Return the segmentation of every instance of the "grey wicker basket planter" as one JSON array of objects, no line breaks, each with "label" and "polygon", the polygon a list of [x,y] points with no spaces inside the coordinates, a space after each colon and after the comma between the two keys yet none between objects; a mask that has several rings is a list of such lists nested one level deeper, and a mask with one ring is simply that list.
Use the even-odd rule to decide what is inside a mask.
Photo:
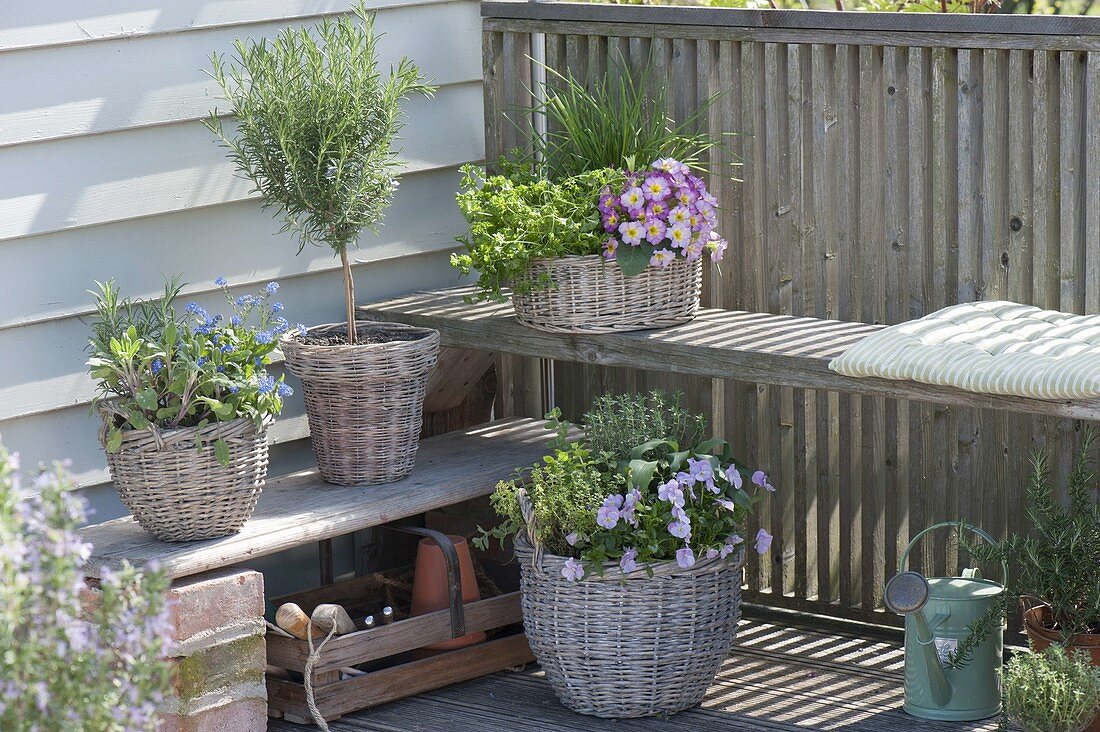
[{"label": "grey wicker basket planter", "polygon": [[577,712],[607,718],[627,718],[674,713],[694,706],[702,700],[731,647],[740,617],[743,550],[723,560],[700,561],[687,571],[669,561],[653,567],[653,578],[642,569],[625,576],[616,564],[607,567],[603,576],[588,576],[574,583],[560,575],[566,558],[535,551],[526,537],[516,539],[516,554],[521,566],[521,595],[525,631],[532,651],[562,704]]},{"label": "grey wicker basket planter", "polygon": [[[258,428],[252,420],[243,418],[196,428],[169,430],[124,430],[120,451],[106,455],[113,482],[120,499],[143,529],[158,540],[178,542],[218,538],[239,532],[253,512],[265,482],[268,464],[267,423]],[[224,467],[216,458],[214,443],[220,437],[229,445],[229,465]],[[196,450],[197,439],[204,444]]]},{"label": "grey wicker basket planter", "polygon": [[512,299],[517,320],[524,325],[543,331],[567,333],[605,333],[667,327],[690,322],[698,312],[702,280],[702,258],[690,262],[679,256],[665,269],[650,267],[635,277],[625,278],[617,263],[606,261],[598,255],[532,260],[524,279],[533,285],[549,277],[554,287],[536,287],[525,295],[513,292]]},{"label": "grey wicker basket planter", "polygon": [[[418,339],[353,345],[310,345],[301,343],[294,334],[280,341],[288,370],[301,380],[313,450],[320,475],[327,482],[349,486],[378,484],[396,481],[408,475],[414,466],[422,423],[422,410],[428,376],[436,363],[439,350],[439,333],[434,330],[393,323],[370,323],[372,327],[418,335]],[[347,328],[343,323],[310,328],[309,334]]]}]

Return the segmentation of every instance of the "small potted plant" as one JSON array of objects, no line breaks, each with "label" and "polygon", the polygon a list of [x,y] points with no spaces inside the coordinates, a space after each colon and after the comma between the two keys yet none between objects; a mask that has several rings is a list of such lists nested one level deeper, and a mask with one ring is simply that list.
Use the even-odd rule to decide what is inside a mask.
[{"label": "small potted plant", "polygon": [[[728,456],[728,443],[715,439],[702,440],[706,421],[657,393],[646,396],[604,397],[587,417],[584,437],[571,441],[569,427],[555,411],[549,415],[558,435],[554,449],[526,480],[500,483],[491,501],[504,522],[481,538],[513,536],[520,566],[524,627],[533,652],[561,702],[579,713],[618,718],[674,713],[699,703],[729,650],[739,619],[746,520],[755,503],[773,488],[762,471],[751,472]],[[762,528],[751,543],[760,554],[768,551],[772,537]]]},{"label": "small potted plant", "polygon": [[135,568],[125,563],[118,571],[104,572],[96,589],[86,588],[81,570],[92,548],[81,540],[77,529],[87,521],[87,510],[70,476],[62,466],[21,476],[17,458],[0,448],[0,588],[0,698],[0,728],[6,732],[31,732],[51,730],[95,730],[99,732],[153,732],[161,727],[161,708],[173,686],[167,655],[172,638],[172,626],[165,600],[169,581],[163,573]]},{"label": "small potted plant", "polygon": [[365,485],[397,480],[411,472],[417,451],[427,377],[436,362],[440,341],[437,331],[390,323],[356,325],[353,275],[348,251],[364,230],[377,228],[397,186],[398,162],[391,146],[403,124],[401,103],[414,93],[430,96],[434,89],[423,82],[418,67],[404,57],[385,79],[380,71],[373,19],[360,4],[356,17],[325,21],[311,29],[286,29],[272,41],[236,42],[236,58],[228,66],[214,55],[213,74],[231,105],[238,124],[229,131],[216,112],[205,123],[229,149],[229,158],[262,196],[264,206],[277,208],[286,229],[296,232],[300,250],[308,244],[330,247],[342,264],[346,321],[285,334],[281,345],[290,371],[301,379],[315,457],[323,480],[344,485]]},{"label": "small potted plant", "polygon": [[621,59],[596,79],[582,80],[548,69],[554,83],[545,86],[545,100],[534,111],[548,118],[549,133],[531,136],[527,144],[533,155],[501,163],[503,175],[485,176],[467,167],[458,201],[470,225],[470,235],[460,238],[468,252],[452,256],[452,264],[465,273],[478,272],[478,299],[504,300],[503,287],[510,286],[517,320],[530,327],[553,332],[609,332],[670,326],[690,321],[698,311],[704,253],[720,261],[728,243],[716,232],[717,202],[700,176],[702,157],[718,146],[719,136],[698,131],[714,98],[703,101],[691,117],[677,124],[670,119],[667,95],[662,85],[650,85],[647,70],[638,81]]},{"label": "small potted plant", "polygon": [[177,279],[166,283],[164,295],[158,300],[134,301],[122,297],[112,281],[98,285],[88,364],[91,376],[99,382],[96,406],[103,419],[100,437],[117,494],[145,531],[164,541],[187,541],[225,536],[239,531],[253,511],[265,481],[268,461],[267,429],[293,390],[266,371],[280,334],[291,330],[280,303],[271,299],[279,285],[270,282],[259,294],[232,298],[223,278],[218,279],[232,311],[229,317],[209,313],[193,301],[179,314],[173,304],[181,289]]},{"label": "small potted plant", "polygon": [[1057,643],[1041,651],[1017,654],[1007,664],[1004,678],[1006,715],[1029,732],[1083,732],[1100,709],[1100,669],[1093,665],[1087,653],[1083,651],[1069,652]]}]

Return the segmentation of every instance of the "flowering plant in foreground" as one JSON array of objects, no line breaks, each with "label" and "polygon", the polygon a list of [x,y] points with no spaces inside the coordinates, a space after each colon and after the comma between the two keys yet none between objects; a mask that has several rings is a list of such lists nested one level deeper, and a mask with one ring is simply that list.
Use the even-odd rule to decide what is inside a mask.
[{"label": "flowering plant in foreground", "polygon": [[[258,424],[281,411],[283,398],[292,394],[291,388],[266,370],[281,335],[292,329],[281,303],[273,299],[280,285],[271,281],[259,293],[233,297],[224,278],[217,278],[231,311],[228,317],[209,313],[195,302],[188,303],[181,314],[172,305],[180,290],[178,279],[166,283],[164,295],[159,300],[133,301],[121,298],[113,281],[99,284],[88,365],[102,395],[98,405],[109,417],[106,448],[110,453],[120,450],[123,430],[197,428],[213,422],[249,418]],[[228,461],[228,446],[219,438],[214,447],[223,464]]]},{"label": "flowering plant in foreground", "polygon": [[725,559],[749,542],[761,555],[770,548],[772,537],[764,528],[746,537],[746,519],[756,503],[775,489],[762,471],[751,471],[729,455],[730,447],[724,440],[710,439],[684,449],[674,440],[661,436],[636,445],[627,454],[592,451],[592,436],[570,441],[568,425],[556,410],[547,416],[558,434],[553,453],[533,469],[528,479],[499,483],[492,500],[504,523],[479,538],[483,547],[490,536],[503,538],[525,528],[516,493],[521,487],[527,492],[536,514],[536,538],[549,552],[567,557],[562,574],[571,581],[616,565],[624,572],[633,572],[656,562],[673,561],[686,570],[701,561]]},{"label": "flowering plant in foreground", "polygon": [[664,158],[654,162],[648,171],[627,172],[620,188],[609,187],[601,192],[598,206],[604,231],[609,235],[603,245],[604,258],[617,260],[625,276],[633,276],[650,267],[666,268],[680,256],[691,262],[701,257],[705,251],[716,262],[723,257],[728,244],[715,230],[717,219],[717,200],[707,189],[704,181],[692,173],[687,165],[672,158]]},{"label": "flowering plant in foreground", "polygon": [[32,478],[19,475],[17,457],[0,450],[0,729],[10,732],[133,732],[157,729],[158,709],[170,687],[169,667],[163,659],[171,632],[164,600],[169,581],[156,570],[143,572],[125,564],[119,571],[103,571],[99,591],[86,589],[81,569],[92,548],[81,541],[74,530],[85,521],[85,504],[72,491],[73,486],[61,465]]}]

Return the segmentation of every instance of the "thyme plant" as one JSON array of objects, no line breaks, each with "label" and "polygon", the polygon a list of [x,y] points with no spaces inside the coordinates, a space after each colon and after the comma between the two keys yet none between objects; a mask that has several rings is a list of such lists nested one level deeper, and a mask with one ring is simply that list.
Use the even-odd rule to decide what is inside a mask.
[{"label": "thyme plant", "polygon": [[204,122],[227,149],[240,174],[251,181],[267,207],[276,207],[284,222],[281,231],[295,231],[301,251],[307,244],[329,246],[340,259],[343,271],[348,344],[356,343],[354,282],[347,251],[364,229],[376,230],[397,186],[399,162],[392,146],[404,123],[401,104],[415,93],[430,97],[435,88],[424,82],[418,67],[405,57],[385,77],[379,67],[374,17],[360,4],[353,18],[327,19],[311,28],[287,28],[271,40],[235,41],[236,56],[228,64],[216,53],[212,58],[213,74],[238,121],[235,128],[228,128],[215,109]]},{"label": "thyme plant", "polygon": [[0,728],[6,732],[152,732],[159,727],[159,710],[171,686],[170,668],[164,659],[172,632],[164,597],[169,583],[164,573],[124,565],[120,570],[102,572],[99,590],[93,593],[85,587],[81,569],[92,548],[81,541],[75,530],[86,521],[85,503],[75,494],[73,482],[62,466],[33,475],[20,475],[17,457],[0,449]]},{"label": "thyme plant", "polygon": [[1081,651],[1071,654],[1059,645],[1052,645],[1042,652],[1015,655],[1007,665],[1005,673],[1005,713],[1029,732],[1079,732],[1100,710],[1100,669],[1091,665],[1087,651]]}]

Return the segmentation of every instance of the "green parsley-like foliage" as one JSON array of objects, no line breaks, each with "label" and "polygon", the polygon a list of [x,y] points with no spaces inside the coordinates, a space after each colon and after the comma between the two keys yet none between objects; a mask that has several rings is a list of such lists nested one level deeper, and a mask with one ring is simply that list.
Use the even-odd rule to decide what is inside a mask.
[{"label": "green parsley-like foliage", "polygon": [[[108,452],[118,452],[125,430],[200,428],[214,422],[247,418],[259,425],[267,418],[281,413],[283,397],[292,393],[289,387],[266,372],[279,337],[290,325],[280,314],[283,305],[269,301],[278,286],[273,282],[257,295],[245,295],[234,300],[222,285],[232,316],[211,315],[193,302],[178,314],[173,304],[181,289],[178,278],[166,281],[163,296],[148,301],[123,298],[113,280],[99,284],[95,296],[96,313],[92,323],[87,364],[100,392],[95,405],[107,418],[105,446]],[[228,445],[220,438],[214,446],[221,463],[228,464]]]},{"label": "green parsley-like foliage", "polygon": [[[212,74],[231,105],[238,124],[230,129],[215,109],[204,123],[229,150],[228,156],[262,196],[264,207],[276,207],[283,220],[283,231],[296,231],[300,251],[306,244],[327,245],[345,261],[346,294],[355,300],[347,262],[347,249],[365,228],[375,230],[392,198],[400,165],[392,146],[403,125],[402,102],[415,93],[430,96],[435,88],[423,82],[419,68],[405,57],[384,76],[379,66],[374,17],[360,4],[355,17],[328,18],[311,28],[286,28],[272,40],[235,41],[236,56],[228,63],[214,54]],[[354,338],[354,323],[349,320],[349,338]]]},{"label": "green parsley-like foliage", "polygon": [[546,136],[535,134],[533,125],[522,125],[531,154],[523,159],[526,164],[557,181],[600,168],[644,168],[657,159],[671,157],[698,170],[707,152],[720,144],[721,136],[704,131],[708,112],[718,95],[702,101],[686,119],[676,122],[672,117],[668,92],[664,85],[651,83],[652,64],[643,64],[641,75],[635,75],[621,57],[613,55],[604,74],[587,80],[548,67],[544,100],[533,108],[534,113],[544,115],[547,121]]},{"label": "green parsley-like foliage", "polygon": [[694,445],[701,441],[708,425],[705,415],[694,414],[682,407],[680,394],[668,395],[656,389],[647,394],[606,394],[597,398],[583,420],[587,441],[594,453],[628,454],[633,447],[653,439],[668,439],[680,445]]},{"label": "green parsley-like foliage", "polygon": [[86,506],[70,476],[61,465],[35,474],[19,474],[17,458],[0,448],[0,729],[9,732],[150,732],[159,728],[160,711],[171,688],[171,672],[166,658],[172,632],[164,597],[170,581],[162,572],[136,569],[125,562],[118,570],[103,569],[97,589],[86,588],[82,568],[92,548],[81,541],[77,529],[87,521]]},{"label": "green parsley-like foliage", "polygon": [[624,174],[611,168],[593,170],[554,182],[534,175],[514,166],[505,166],[507,174],[485,176],[481,168],[469,165],[462,167],[461,191],[457,196],[458,205],[470,226],[470,233],[457,239],[466,246],[466,252],[452,254],[451,264],[465,274],[478,273],[476,300],[504,301],[503,287],[511,285],[521,292],[551,285],[547,282],[531,281],[523,277],[532,259],[599,254],[607,235],[602,229],[597,205],[600,193],[609,186],[621,183]]},{"label": "green parsley-like foliage", "polygon": [[1056,643],[1042,652],[1017,654],[1008,663],[1005,672],[1005,710],[1008,716],[1017,722],[1028,732],[1077,732],[1100,711],[1100,668],[1092,666],[1087,652],[1079,650],[1072,655]]}]

